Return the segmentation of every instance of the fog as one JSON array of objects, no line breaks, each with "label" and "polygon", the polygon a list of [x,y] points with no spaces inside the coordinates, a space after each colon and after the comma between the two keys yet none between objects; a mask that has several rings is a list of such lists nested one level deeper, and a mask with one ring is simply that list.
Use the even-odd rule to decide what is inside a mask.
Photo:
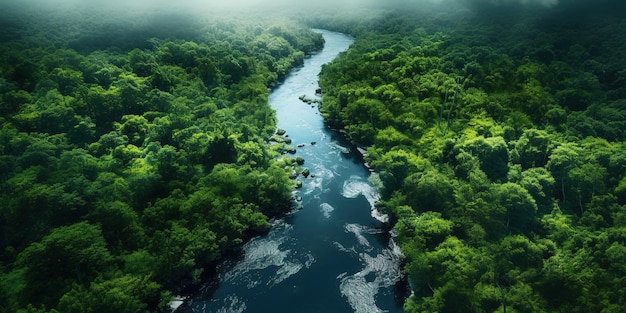
[{"label": "fog", "polygon": [[319,0],[315,1],[289,0],[177,0],[39,0],[0,0],[0,5],[5,6],[30,10],[45,9],[65,10],[78,9],[92,9],[99,8],[147,11],[154,10],[165,10],[184,11],[198,13],[205,13],[218,11],[241,12],[248,12],[274,10],[275,12],[299,10],[303,12],[318,12],[355,9],[391,9],[395,8],[430,9],[454,9],[459,10],[492,7],[496,8],[515,6],[519,8],[540,8],[552,9],[561,7],[568,8],[575,8],[588,7],[594,9],[602,8],[615,11],[624,11],[626,1],[618,0]]},{"label": "fog", "polygon": [[[445,16],[448,20],[453,14],[470,16],[483,20],[488,23],[495,21],[503,23],[514,21],[517,16],[532,16],[538,19],[560,22],[567,20],[579,21],[590,15],[613,16],[624,17],[626,12],[626,1],[622,0],[321,0],[313,1],[291,0],[0,0],[0,41],[18,36],[18,29],[26,24],[37,24],[41,27],[56,29],[59,34],[67,31],[67,39],[72,41],[71,34],[86,25],[102,34],[107,33],[112,36],[131,36],[139,33],[143,36],[169,37],[191,35],[207,19],[226,17],[241,19],[261,19],[278,17],[291,19],[306,20],[323,17],[330,19],[341,18],[364,20],[396,10],[404,12],[417,12],[431,16]],[[94,26],[95,24],[110,25],[110,29]]]}]

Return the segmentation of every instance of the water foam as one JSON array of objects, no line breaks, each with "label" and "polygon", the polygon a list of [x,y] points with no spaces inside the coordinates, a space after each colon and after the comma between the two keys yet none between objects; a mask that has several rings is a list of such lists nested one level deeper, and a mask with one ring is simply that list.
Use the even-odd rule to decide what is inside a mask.
[{"label": "water foam", "polygon": [[369,182],[364,180],[358,176],[351,176],[348,180],[344,181],[343,188],[341,193],[343,197],[350,198],[355,198],[361,195],[365,196],[367,200],[370,205],[371,211],[371,216],[377,220],[381,222],[385,223],[389,221],[389,216],[380,212],[375,208],[375,203],[381,198],[376,188]]},{"label": "water foam", "polygon": [[385,223],[389,222],[389,216],[386,214],[382,213],[375,208],[371,211],[371,216],[375,219],[383,223]]},{"label": "water foam", "polygon": [[321,177],[325,180],[330,180],[334,178],[335,176],[335,172],[329,169],[323,165],[318,163],[315,167],[315,173],[312,173],[317,177]]},{"label": "water foam", "polygon": [[341,193],[343,197],[350,198],[355,198],[361,195],[365,196],[371,207],[373,209],[375,204],[380,198],[380,197],[376,189],[366,181],[359,176],[353,175],[348,180],[344,181],[343,186]]},{"label": "water foam", "polygon": [[341,279],[340,288],[342,295],[347,298],[348,302],[356,313],[374,313],[383,312],[376,304],[375,299],[378,289],[373,283],[367,282],[363,276],[352,275],[354,276],[346,276]]},{"label": "water foam", "polygon": [[[280,246],[284,240],[259,239],[257,240],[252,240],[245,245],[244,246],[244,259],[240,262],[230,271],[225,274],[223,278],[224,281],[238,281],[240,277],[245,275],[252,271],[265,269],[274,266],[280,267],[285,264],[285,259],[291,250],[280,251]],[[258,282],[252,284],[256,286]]]},{"label": "water foam", "polygon": [[275,277],[268,283],[272,286],[280,283],[291,276],[299,272],[304,266],[304,264],[298,263],[289,262],[285,262],[281,268],[279,268],[277,272]]},{"label": "water foam", "polygon": [[333,142],[331,142],[327,145],[333,150],[335,150],[340,152],[344,154],[346,154],[350,153],[350,149],[349,148],[338,144],[339,143]]},{"label": "water foam", "polygon": [[246,306],[245,302],[244,302],[235,295],[233,294],[225,298],[223,302],[224,303],[221,308],[216,311],[216,313],[241,313],[245,311],[247,307]]},{"label": "water foam", "polygon": [[348,232],[353,233],[356,237],[359,244],[365,247],[370,248],[371,248],[371,245],[367,239],[363,234],[364,230],[364,226],[357,224],[346,224],[344,227],[347,233]]},{"label": "water foam", "polygon": [[[356,313],[372,313],[385,312],[376,305],[375,298],[378,293],[379,289],[391,287],[402,278],[402,274],[400,266],[400,253],[399,249],[393,240],[390,240],[389,245],[387,249],[383,249],[381,253],[373,257],[366,253],[360,253],[359,256],[364,265],[363,269],[353,275],[348,275],[345,273],[336,278],[341,280],[340,287],[341,294],[346,297],[349,303]],[[373,275],[373,279],[367,279]]]},{"label": "water foam", "polygon": [[320,205],[320,209],[324,217],[328,219],[329,218],[331,217],[331,213],[334,211],[334,207],[327,203],[323,203],[321,204]]},{"label": "water foam", "polygon": [[303,194],[310,194],[317,190],[323,193],[330,191],[328,189],[324,189],[324,182],[330,181],[335,175],[335,173],[322,165],[316,165],[314,169],[311,173],[312,175],[305,179],[303,185]]},{"label": "water foam", "polygon": [[[270,232],[266,237],[258,237],[251,240],[243,246],[244,254],[243,260],[239,262],[229,271],[224,274],[222,278],[224,282],[229,282],[236,285],[244,285],[249,289],[255,288],[262,284],[269,286],[277,285],[293,275],[297,274],[302,268],[309,267],[314,262],[314,258],[310,253],[306,253],[302,261],[292,249],[280,249],[290,237],[288,233],[292,230],[293,226],[281,221],[277,221]],[[261,271],[275,271],[275,274],[268,277],[266,274],[262,274]]]},{"label": "water foam", "polygon": [[333,244],[339,251],[351,253],[356,253],[356,250],[353,248],[348,249],[344,247],[341,243],[335,241]]}]

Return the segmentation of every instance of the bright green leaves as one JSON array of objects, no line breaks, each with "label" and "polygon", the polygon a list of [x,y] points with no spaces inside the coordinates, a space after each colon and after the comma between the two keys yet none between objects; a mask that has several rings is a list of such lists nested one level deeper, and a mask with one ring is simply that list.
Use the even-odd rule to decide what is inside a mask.
[{"label": "bright green leaves", "polygon": [[395,147],[410,147],[412,144],[412,140],[407,136],[392,127],[388,127],[381,130],[376,134],[374,142],[376,146],[384,149],[389,150]]},{"label": "bright green leaves", "polygon": [[526,189],[517,184],[511,183],[505,183],[497,187],[496,194],[498,204],[503,206],[506,210],[506,227],[517,233],[524,233],[529,234],[533,229],[536,213],[537,215],[537,206],[535,201],[531,196]]},{"label": "bright green leaves", "polygon": [[420,212],[432,211],[439,212],[443,212],[450,208],[453,202],[453,192],[454,188],[453,183],[447,176],[434,169],[430,169],[423,172],[419,172],[411,175],[404,180],[403,193],[407,195],[407,203],[416,210]]},{"label": "bright green leaves", "polygon": [[45,96],[41,97],[33,104],[28,104],[23,106],[19,113],[14,116],[15,122],[18,127],[26,130],[52,134],[56,134],[70,131],[74,125],[79,121],[75,113],[75,107],[78,106],[78,100],[71,96],[62,95],[57,89],[52,89],[45,94]]},{"label": "bright green leaves", "polygon": [[521,173],[520,186],[527,190],[537,204],[538,208],[541,212],[539,213],[545,214],[551,212],[553,205],[552,206],[554,200],[552,196],[554,192],[555,184],[555,180],[546,169],[541,167],[539,168],[532,168]]},{"label": "bright green leaves", "polygon": [[145,96],[149,89],[145,78],[139,77],[133,73],[122,73],[117,80],[113,82],[113,86],[118,88],[121,102],[125,112],[133,113],[137,114],[143,112],[146,99]]},{"label": "bright green leaves", "polygon": [[156,270],[154,273],[156,280],[168,285],[171,285],[183,279],[190,279],[194,281],[198,281],[201,270],[197,270],[201,264],[205,264],[216,259],[219,254],[219,247],[216,235],[208,226],[199,223],[196,227],[190,228],[182,226],[177,223],[173,223],[171,227],[155,233],[148,248],[156,258]]},{"label": "bright green leaves", "polygon": [[87,284],[111,265],[112,257],[102,236],[100,228],[82,221],[70,226],[57,228],[39,242],[33,243],[19,255],[18,262],[27,269],[24,274],[27,283],[26,292],[28,299],[36,300],[36,304],[54,305],[59,296],[65,292],[73,282],[80,285]]},{"label": "bright green leaves", "polygon": [[61,68],[54,68],[48,77],[57,85],[58,90],[64,95],[69,95],[83,83],[83,76],[82,72],[76,71],[71,69]]},{"label": "bright green leaves", "polygon": [[467,246],[455,237],[451,236],[441,243],[435,249],[420,253],[418,257],[410,262],[407,267],[410,272],[418,275],[412,276],[415,293],[404,307],[406,311],[424,311],[453,312],[460,307],[472,307],[472,295],[474,287],[485,270],[489,261],[477,250]]},{"label": "bright green leaves", "polygon": [[255,43],[259,48],[267,50],[272,57],[278,58],[287,56],[294,51],[288,41],[281,37],[272,36],[268,33],[264,33],[256,38]]},{"label": "bright green leaves", "polygon": [[625,203],[626,205],[626,176],[624,176],[615,189],[615,193],[619,200],[620,204],[624,205]]},{"label": "bright green leaves", "polygon": [[[83,55],[65,47],[69,42],[31,42],[27,34],[20,43],[8,42],[0,48],[0,191],[0,264],[0,301],[8,312],[144,312],[167,304],[172,293],[162,291],[179,288],[181,281],[197,282],[203,269],[226,251],[241,244],[246,238],[269,228],[268,216],[280,215],[292,208],[291,194],[294,184],[288,177],[289,170],[277,165],[276,154],[266,144],[275,130],[276,116],[268,102],[269,89],[308,54],[323,46],[322,36],[301,25],[287,23],[272,27],[265,21],[208,24],[205,29],[184,40],[168,39],[135,40],[134,35],[113,40],[125,46],[108,47],[108,40],[86,48],[106,47]],[[80,29],[74,33],[79,38],[90,35]]]},{"label": "bright green leaves", "polygon": [[375,160],[371,165],[379,169],[381,178],[385,187],[385,191],[390,193],[395,190],[401,187],[408,175],[419,170],[422,170],[430,166],[428,160],[419,157],[409,152],[402,150],[397,150],[393,151],[390,151],[381,156],[379,160]]},{"label": "bright green leaves", "polygon": [[89,289],[79,285],[74,285],[72,289],[61,298],[58,308],[61,312],[76,313],[85,313],[108,312],[112,313],[123,312],[148,312],[147,302],[152,302],[159,299],[159,291],[161,286],[152,281],[146,276],[138,276],[127,275],[108,280],[97,280],[90,284]]},{"label": "bright green leaves", "polygon": [[584,205],[590,201],[594,195],[606,193],[607,174],[607,169],[599,163],[600,161],[610,166],[610,161],[603,157],[600,149],[597,156],[589,153],[589,151],[581,147],[575,143],[564,143],[555,148],[550,155],[547,166],[557,182],[557,189],[560,189],[559,199],[568,205],[570,209],[575,210],[582,215],[585,209]]},{"label": "bright green leaves", "polygon": [[478,158],[480,165],[480,169],[493,181],[502,181],[505,179],[508,172],[509,153],[506,143],[502,137],[490,137],[486,138],[482,137],[478,137],[465,141],[459,148],[460,150],[469,152],[474,156]]},{"label": "bright green leaves", "polygon": [[98,85],[89,88],[85,99],[85,101],[91,117],[95,120],[105,122],[110,122],[114,121],[118,118],[120,118],[123,112],[122,102],[120,96],[120,90],[115,86],[105,89]]},{"label": "bright green leaves", "polygon": [[138,146],[142,145],[149,127],[148,121],[143,116],[133,115],[124,115],[121,120],[121,124],[119,127],[119,131],[121,135],[126,136],[131,144]]},{"label": "bright green leaves", "polygon": [[[623,146],[624,110],[622,80],[624,57],[613,58],[592,51],[597,42],[596,31],[621,42],[623,36],[590,28],[580,28],[577,33],[586,44],[560,45],[564,34],[559,30],[534,29],[527,20],[520,20],[515,27],[534,30],[532,39],[518,30],[501,37],[501,29],[455,21],[451,31],[444,34],[422,28],[430,17],[395,15],[366,27],[348,51],[322,69],[320,81],[324,94],[321,108],[327,122],[340,129],[354,142],[368,147],[367,161],[378,173],[382,198],[377,208],[392,215],[407,265],[406,269],[415,294],[405,304],[406,312],[486,312],[611,311],[623,304],[623,279],[609,279],[622,273],[620,254],[626,215],[622,212],[626,199],[626,159]],[[472,264],[470,253],[478,255],[487,264],[472,272],[461,264]],[[616,25],[598,21],[609,29]]]},{"label": "bright green leaves", "polygon": [[515,149],[513,155],[513,162],[521,164],[523,169],[526,169],[534,167],[544,167],[547,163],[551,145],[551,139],[547,132],[535,129],[529,129],[522,134],[515,144]]},{"label": "bright green leaves", "polygon": [[403,238],[410,238],[408,235],[414,238],[406,247],[405,251],[410,251],[414,249],[418,250],[427,249],[432,250],[444,241],[447,237],[451,235],[453,223],[448,220],[442,218],[440,213],[433,212],[426,212],[415,217],[403,219],[400,223],[397,224],[397,229]]}]

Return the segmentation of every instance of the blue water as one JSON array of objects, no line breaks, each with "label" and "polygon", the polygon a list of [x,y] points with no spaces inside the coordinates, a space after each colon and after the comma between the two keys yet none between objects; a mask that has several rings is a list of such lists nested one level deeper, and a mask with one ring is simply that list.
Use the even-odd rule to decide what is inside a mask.
[{"label": "blue water", "polygon": [[219,266],[217,282],[209,283],[180,307],[177,312],[216,312],[220,313],[243,312],[291,312],[295,313],[326,312],[403,312],[401,305],[395,299],[394,286],[401,278],[398,249],[390,238],[389,234],[381,229],[382,223],[374,217],[373,204],[378,198],[377,192],[368,182],[369,173],[355,149],[338,134],[326,128],[316,105],[307,104],[298,99],[301,95],[316,99],[315,91],[318,87],[317,77],[322,65],[334,59],[353,42],[352,38],[340,33],[318,30],[324,36],[325,46],[322,51],[306,59],[303,66],[292,71],[285,81],[270,94],[269,101],[277,112],[278,127],[286,130],[294,146],[302,144],[294,156],[302,156],[305,160],[303,167],[309,168],[312,175],[307,178],[300,176],[303,186],[294,196],[301,197],[301,207],[283,219],[275,222],[267,235],[254,238],[243,246],[243,254],[239,259],[225,261]]}]

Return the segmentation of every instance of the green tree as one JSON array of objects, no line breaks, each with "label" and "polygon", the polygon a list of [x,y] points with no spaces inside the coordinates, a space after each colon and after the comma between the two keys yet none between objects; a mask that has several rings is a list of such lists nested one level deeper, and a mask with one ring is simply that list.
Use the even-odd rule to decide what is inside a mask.
[{"label": "green tree", "polygon": [[94,209],[89,213],[87,218],[94,224],[100,225],[102,231],[102,235],[105,239],[110,247],[131,251],[143,246],[143,242],[145,239],[143,228],[140,223],[139,216],[129,205],[121,201],[117,200],[112,202],[100,202],[96,204]]},{"label": "green tree", "polygon": [[111,265],[112,257],[106,247],[106,243],[101,234],[100,228],[85,222],[81,222],[68,226],[57,228],[39,242],[31,243],[18,257],[19,264],[25,268],[24,277],[27,284],[25,288],[26,299],[27,303],[43,304],[49,307],[54,306],[62,294],[70,290],[72,284],[86,285],[101,274],[107,271]]},{"label": "green tree", "polygon": [[487,258],[476,250],[463,244],[457,237],[450,236],[433,251],[422,254],[419,259],[411,261],[407,268],[412,277],[416,294],[410,298],[404,308],[409,312],[437,311],[442,312],[455,312],[459,307],[473,308],[472,299],[473,289],[486,269]]},{"label": "green tree", "polygon": [[146,77],[152,75],[153,69],[157,66],[154,54],[150,52],[144,51],[136,48],[128,53],[128,58],[129,64],[133,72],[140,77]]},{"label": "green tree", "polygon": [[496,192],[499,203],[501,205],[506,209],[506,219],[505,226],[518,233],[530,233],[533,229],[536,213],[537,215],[537,206],[535,201],[528,192],[528,191],[519,185],[514,183],[507,183],[500,185],[496,185]]},{"label": "green tree", "polygon": [[583,150],[575,143],[570,143],[564,143],[558,146],[554,149],[549,157],[549,160],[546,166],[550,171],[555,179],[560,190],[559,198],[563,201],[567,201],[568,200],[566,192],[570,186],[570,182],[568,178],[568,174],[571,169],[576,168],[581,165]]},{"label": "green tree", "polygon": [[70,69],[64,68],[54,68],[48,77],[56,83],[61,94],[65,95],[69,95],[73,93],[83,82],[83,76],[82,72]]},{"label": "green tree", "polygon": [[520,186],[527,190],[537,204],[538,209],[538,213],[543,214],[549,213],[552,209],[554,200],[552,196],[554,194],[555,180],[549,172],[544,168],[531,168],[521,173],[521,179],[519,182]]},{"label": "green tree", "polygon": [[199,225],[191,230],[181,226],[174,222],[171,227],[162,231],[156,231],[150,245],[151,254],[156,255],[156,266],[155,279],[167,286],[172,286],[182,279],[191,279],[197,282],[200,273],[197,270],[211,261],[215,260],[219,254],[219,248],[216,235],[207,225]]},{"label": "green tree", "polygon": [[405,179],[412,173],[429,168],[431,166],[428,160],[419,157],[414,154],[401,149],[390,151],[381,156],[379,160],[372,161],[372,166],[380,171],[380,176],[384,184],[384,190],[387,195],[390,195],[392,191],[400,189]]},{"label": "green tree", "polygon": [[434,169],[430,169],[423,172],[419,172],[411,175],[405,179],[403,190],[407,197],[407,203],[419,212],[430,211],[445,212],[453,203],[453,193],[454,187],[452,182],[445,175]]},{"label": "green tree", "polygon": [[535,167],[541,167],[545,166],[548,160],[548,156],[550,155],[550,145],[551,139],[545,130],[529,129],[522,134],[515,144],[515,157],[513,161],[514,163],[518,163],[522,165],[523,170]]},{"label": "green tree", "polygon": [[124,115],[121,120],[121,124],[119,128],[120,134],[127,137],[130,143],[137,146],[141,146],[143,142],[149,127],[148,122],[143,116],[133,115]]},{"label": "green tree", "polygon": [[416,250],[421,251],[425,249],[429,250],[433,250],[449,236],[452,234],[452,229],[453,223],[442,218],[440,213],[436,212],[426,212],[410,219],[404,219],[396,226],[400,231],[400,235],[403,241],[408,239],[408,243],[403,244],[403,250],[410,255],[409,251]]},{"label": "green tree", "polygon": [[477,157],[480,163],[480,169],[493,181],[504,181],[508,172],[509,153],[506,143],[502,137],[493,137],[485,138],[479,135],[479,137],[467,140],[459,148],[468,152]]},{"label": "green tree", "polygon": [[74,285],[71,290],[62,296],[59,303],[58,308],[61,312],[112,312],[148,312],[147,303],[153,303],[159,300],[159,292],[160,286],[156,283],[151,281],[148,276],[138,276],[127,275],[107,280],[98,279],[90,284],[89,288],[79,285]]}]

